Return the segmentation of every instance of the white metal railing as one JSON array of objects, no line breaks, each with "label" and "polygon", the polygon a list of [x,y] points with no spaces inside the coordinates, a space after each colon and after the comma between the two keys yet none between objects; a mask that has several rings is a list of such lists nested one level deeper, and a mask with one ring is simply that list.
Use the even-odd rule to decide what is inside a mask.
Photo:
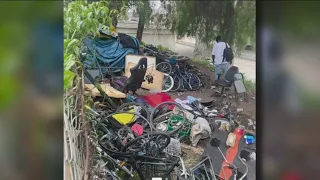
[{"label": "white metal railing", "polygon": [[71,98],[65,98],[64,105],[64,164],[64,180],[79,180],[83,179],[84,171],[84,144],[83,140],[84,138],[80,131],[81,124],[74,107],[75,107],[76,102],[73,102]]}]

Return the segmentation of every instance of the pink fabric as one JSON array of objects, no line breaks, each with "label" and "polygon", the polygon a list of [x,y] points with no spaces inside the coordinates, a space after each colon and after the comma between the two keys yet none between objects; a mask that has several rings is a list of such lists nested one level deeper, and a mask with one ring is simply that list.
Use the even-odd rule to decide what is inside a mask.
[{"label": "pink fabric", "polygon": [[131,130],[139,136],[141,136],[142,135],[144,131],[143,127],[139,124],[134,124],[131,128]]}]

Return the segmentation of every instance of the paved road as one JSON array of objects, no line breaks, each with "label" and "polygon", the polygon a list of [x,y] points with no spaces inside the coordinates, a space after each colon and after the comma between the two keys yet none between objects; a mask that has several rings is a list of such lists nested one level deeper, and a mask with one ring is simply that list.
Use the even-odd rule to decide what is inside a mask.
[{"label": "paved road", "polygon": [[[250,57],[251,60],[239,58],[235,58],[234,61],[234,65],[239,67],[240,71],[245,74],[246,77],[251,80],[255,81],[256,79],[256,63],[254,59],[251,59],[255,56],[245,54],[247,55],[244,55]],[[175,47],[175,51],[181,55],[192,57],[193,55],[193,53],[194,47],[177,43],[176,43]]]}]

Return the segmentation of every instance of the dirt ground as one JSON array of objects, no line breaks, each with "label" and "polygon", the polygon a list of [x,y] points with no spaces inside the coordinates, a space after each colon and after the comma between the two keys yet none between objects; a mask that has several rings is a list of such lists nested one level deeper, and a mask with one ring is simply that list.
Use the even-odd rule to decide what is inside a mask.
[{"label": "dirt ground", "polygon": [[[255,134],[256,130],[256,96],[255,92],[251,92],[246,96],[248,96],[247,100],[241,99],[239,103],[240,104],[232,103],[232,107],[233,112],[236,116],[236,120],[243,126],[247,129],[246,130],[254,134]],[[202,102],[208,102],[212,101],[213,105],[217,107],[217,110],[224,106],[224,101],[222,97],[216,96],[212,96],[216,91],[220,91],[220,89],[216,87],[212,86],[211,88],[207,89],[203,89],[198,91],[188,92],[175,92],[170,94],[173,99],[178,98],[183,100],[187,98],[187,96],[191,96],[202,99]],[[192,147],[186,144],[181,144],[181,149],[184,154],[183,157],[186,167],[190,168],[197,164],[204,149],[209,140],[200,140],[196,147]],[[207,74],[210,78],[212,82],[214,78],[213,76],[213,72],[208,69],[209,68],[200,67],[194,64],[201,72]],[[228,90],[230,91],[225,93],[228,97],[233,94],[232,90]]]},{"label": "dirt ground", "polygon": [[[246,130],[255,134],[256,130],[255,128],[256,116],[256,106],[255,93],[249,93],[248,96],[248,102],[240,101],[239,105],[235,105],[233,102],[234,109],[236,116],[236,120],[242,125],[246,128]],[[169,93],[173,99],[178,98],[183,100],[187,98],[187,96],[192,96],[197,98],[201,98],[203,102],[208,102],[212,100],[217,107],[222,107],[223,105],[221,101],[221,97],[213,96],[212,98],[211,96],[214,92],[218,90],[218,87],[213,89],[206,89],[198,91],[190,92],[186,92],[180,93],[182,92]],[[190,145],[184,144],[181,145],[182,152],[184,153],[183,158],[187,167],[191,167],[195,165],[199,162],[201,154],[204,150],[204,148],[208,142],[208,140],[200,140],[196,147],[191,147]],[[243,109],[243,111],[237,113],[235,109]],[[252,122],[248,121],[252,120]]]},{"label": "dirt ground", "polygon": [[[238,121],[241,122],[241,125],[245,126],[247,130],[255,132],[255,128],[256,114],[256,106],[255,93],[249,93],[248,96],[248,102],[247,102],[242,99],[240,99],[239,105],[236,105],[236,102],[232,103],[233,109]],[[215,89],[207,89],[199,91],[187,92],[180,92],[170,93],[170,94],[173,99],[178,98],[182,99],[183,100],[187,98],[187,96],[192,96],[196,98],[201,98],[203,102],[207,102],[212,101],[215,106],[219,108],[223,106],[223,102],[220,101],[225,101],[221,97],[215,96],[211,97],[212,94],[220,90],[217,88],[213,88]],[[248,121],[252,120],[253,125]],[[237,108],[240,111],[242,112],[237,112]]]}]

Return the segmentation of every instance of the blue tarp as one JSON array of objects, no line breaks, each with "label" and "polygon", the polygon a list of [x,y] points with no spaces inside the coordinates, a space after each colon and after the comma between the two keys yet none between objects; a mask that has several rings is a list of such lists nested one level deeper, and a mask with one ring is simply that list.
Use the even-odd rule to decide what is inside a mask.
[{"label": "blue tarp", "polygon": [[[138,50],[131,48],[124,48],[122,44],[115,38],[103,39],[99,38],[93,39],[89,37],[84,40],[84,43],[88,49],[90,55],[86,57],[85,64],[88,67],[94,68],[105,67],[107,66],[105,65],[109,65],[109,66],[113,72],[118,72],[124,69],[125,61],[125,56],[129,54],[138,54]],[[102,73],[106,72],[106,68],[101,68],[102,72]],[[137,42],[135,38],[134,40],[136,42]]]}]

